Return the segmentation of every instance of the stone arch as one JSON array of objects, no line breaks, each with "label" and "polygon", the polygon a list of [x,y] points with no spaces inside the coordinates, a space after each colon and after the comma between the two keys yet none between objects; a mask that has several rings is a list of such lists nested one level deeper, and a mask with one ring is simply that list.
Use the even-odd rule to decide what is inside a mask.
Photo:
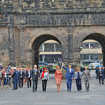
[{"label": "stone arch", "polygon": [[39,48],[42,43],[48,40],[53,40],[57,41],[61,46],[63,44],[61,42],[56,36],[48,34],[42,34],[44,35],[40,35],[34,39],[31,47],[32,49],[32,57],[33,59],[32,60],[33,64],[37,64],[38,66],[39,56]]},{"label": "stone arch", "polygon": [[105,35],[98,33],[93,33],[89,35],[84,38],[83,37],[83,42],[85,40],[92,39],[97,41],[101,44],[102,48],[103,56],[103,64],[105,67]]},{"label": "stone arch", "polygon": [[78,40],[79,38],[78,42],[77,46],[78,44],[78,47],[80,47],[82,42],[86,40],[90,39],[98,41],[101,45],[102,46],[103,58],[103,64],[105,67],[105,35],[101,33],[90,33],[86,34],[82,35],[84,34],[79,35],[81,34],[77,35],[79,36]]},{"label": "stone arch", "polygon": [[45,33],[41,34],[39,34],[34,36],[33,34],[33,36],[29,42],[28,48],[31,49],[32,49],[33,44],[36,39],[40,36],[46,35],[50,35],[56,38],[58,41],[59,42],[62,44],[66,42],[65,41],[63,38],[65,38],[59,35],[56,35],[48,33],[47,34]]}]

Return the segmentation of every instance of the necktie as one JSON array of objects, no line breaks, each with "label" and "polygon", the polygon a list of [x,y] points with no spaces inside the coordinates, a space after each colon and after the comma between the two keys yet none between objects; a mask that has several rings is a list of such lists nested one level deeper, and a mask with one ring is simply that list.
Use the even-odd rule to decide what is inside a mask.
[{"label": "necktie", "polygon": [[78,71],[78,79],[80,79],[80,75]]}]

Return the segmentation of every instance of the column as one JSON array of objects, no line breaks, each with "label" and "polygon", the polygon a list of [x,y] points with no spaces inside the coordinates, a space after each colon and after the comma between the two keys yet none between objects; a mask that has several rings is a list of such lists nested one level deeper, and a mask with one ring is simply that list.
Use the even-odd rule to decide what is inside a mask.
[{"label": "column", "polygon": [[80,41],[80,37],[79,36],[75,36],[74,34],[73,39],[73,53],[72,51],[73,57],[73,64],[75,65],[76,64],[80,64],[80,54],[82,42]]},{"label": "column", "polygon": [[25,63],[24,59],[25,61],[25,54],[24,50],[25,46],[24,33],[24,26],[21,25],[20,28],[20,64],[21,64]]},{"label": "column", "polygon": [[9,55],[9,60],[11,65],[14,66],[16,65],[15,54],[15,41],[14,28],[14,16],[12,15],[10,15],[9,18],[8,32],[8,41],[9,45],[8,49]]},{"label": "column", "polygon": [[68,27],[68,55],[69,63],[73,63],[73,26],[69,26],[71,27]]},{"label": "column", "polygon": [[65,39],[63,47],[63,61],[69,64],[70,62],[72,65],[73,61],[73,27],[71,26],[72,27],[68,26],[67,28],[68,34],[69,35],[65,37]]},{"label": "column", "polygon": [[61,39],[62,43],[62,59],[64,63],[68,64],[69,60],[68,57],[68,52],[69,54],[68,49],[68,36],[64,36],[64,34]]}]

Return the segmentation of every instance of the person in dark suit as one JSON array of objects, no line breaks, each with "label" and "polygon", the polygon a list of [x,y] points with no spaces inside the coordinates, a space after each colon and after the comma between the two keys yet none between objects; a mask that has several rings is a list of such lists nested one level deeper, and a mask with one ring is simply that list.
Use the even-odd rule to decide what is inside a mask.
[{"label": "person in dark suit", "polygon": [[27,84],[27,88],[31,88],[31,80],[32,74],[31,76],[31,71],[28,67],[26,73]]},{"label": "person in dark suit", "polygon": [[82,89],[81,81],[82,73],[80,70],[80,67],[78,66],[76,67],[75,68],[75,72],[76,70],[75,74],[76,86],[78,91],[81,91]]},{"label": "person in dark suit", "polygon": [[105,74],[104,73],[104,67],[103,66],[99,66],[98,74],[99,84],[102,85],[100,84],[104,85]]},{"label": "person in dark suit", "polygon": [[34,65],[34,67],[31,73],[32,77],[32,81],[33,87],[32,88],[33,92],[37,91],[38,80],[39,72],[37,66],[38,65]]},{"label": "person in dark suit", "polygon": [[18,85],[19,77],[19,73],[16,69],[16,68],[15,66],[14,71],[12,76],[13,80],[13,90],[14,90],[18,89]]},{"label": "person in dark suit", "polygon": [[23,88],[23,85],[25,74],[22,68],[20,68],[19,73],[19,87],[22,88]]}]

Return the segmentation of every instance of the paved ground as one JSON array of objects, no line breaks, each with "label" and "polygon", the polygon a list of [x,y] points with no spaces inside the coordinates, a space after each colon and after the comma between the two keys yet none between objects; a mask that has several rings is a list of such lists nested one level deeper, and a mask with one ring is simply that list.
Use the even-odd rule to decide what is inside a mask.
[{"label": "paved ground", "polygon": [[46,93],[43,93],[41,90],[41,81],[39,81],[38,90],[38,92],[36,93],[32,93],[32,89],[27,89],[25,85],[23,89],[21,89],[15,90],[15,91],[11,89],[0,89],[0,105],[105,105],[105,85],[103,86],[99,86],[98,82],[97,82],[94,77],[94,79],[91,80],[91,88],[90,92],[86,92],[84,88],[81,92],[78,92],[76,91],[75,82],[73,84],[73,89],[71,93],[67,93],[66,91],[66,87],[65,80],[64,82],[63,80],[62,87],[61,93],[57,93],[56,90],[55,80],[49,80],[48,85],[48,89]]}]

